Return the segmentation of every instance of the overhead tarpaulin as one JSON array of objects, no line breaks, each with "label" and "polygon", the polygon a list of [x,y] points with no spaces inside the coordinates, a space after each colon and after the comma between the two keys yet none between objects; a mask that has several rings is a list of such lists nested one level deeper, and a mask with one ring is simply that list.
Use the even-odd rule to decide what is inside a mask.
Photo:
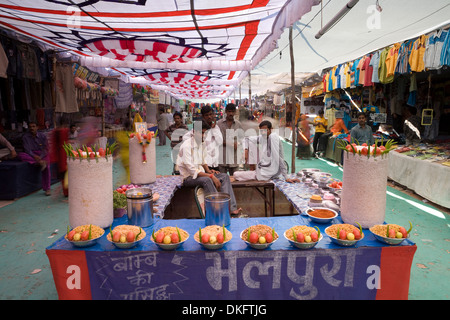
[{"label": "overhead tarpaulin", "polygon": [[[0,26],[30,37],[62,50],[67,50],[81,57],[81,63],[88,67],[107,67],[114,68],[123,74],[122,80],[136,83],[145,82],[152,83],[152,79],[142,77],[168,71],[183,74],[184,78],[192,75],[208,80],[201,84],[216,85],[231,85],[236,87],[249,71],[276,47],[276,42],[285,28],[290,26],[315,5],[319,4],[321,0],[198,0],[194,1],[184,0],[165,1],[131,0],[127,1],[117,0],[26,0],[20,1],[2,0],[0,4]],[[209,90],[209,97],[230,95],[231,90],[215,91]],[[196,96],[195,91],[203,92],[200,96],[204,96],[204,90],[193,90],[193,95],[189,91],[186,96]],[[172,77],[166,84],[177,84]]]},{"label": "overhead tarpaulin", "polygon": [[[314,6],[311,11],[304,15],[293,25],[293,37],[295,72],[320,72],[324,69],[331,68],[342,63],[354,60],[372,52],[399,42],[415,38],[439,28],[450,26],[450,0],[425,1],[421,0],[378,0],[361,0],[340,20],[326,33],[319,39],[314,38],[322,26],[329,22],[340,10],[346,6],[349,0],[323,0],[323,12],[320,11],[322,6]],[[276,74],[290,70],[289,43],[288,30],[285,30],[278,42],[278,49],[274,50],[259,63],[252,72],[252,78],[257,75]]]}]

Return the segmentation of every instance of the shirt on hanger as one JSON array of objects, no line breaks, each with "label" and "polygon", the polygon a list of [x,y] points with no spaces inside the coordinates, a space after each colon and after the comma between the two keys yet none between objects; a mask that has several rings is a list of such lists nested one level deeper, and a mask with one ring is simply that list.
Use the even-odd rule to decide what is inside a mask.
[{"label": "shirt on hanger", "polygon": [[414,42],[409,59],[409,63],[411,67],[411,71],[420,72],[424,70],[425,66],[424,58],[426,47],[427,36],[426,35],[422,35]]},{"label": "shirt on hanger", "polygon": [[380,83],[378,74],[380,59],[380,51],[378,51],[374,53],[372,57],[369,65],[373,68],[372,73],[372,77],[371,81],[374,83]]},{"label": "shirt on hanger", "polygon": [[365,77],[365,72],[366,72],[364,68],[364,64],[365,62],[366,56],[365,56],[361,58],[359,64],[358,63],[358,68],[360,71],[359,77],[359,81],[358,84],[360,85],[364,85]]},{"label": "shirt on hanger", "polygon": [[349,88],[351,85],[351,73],[350,75],[351,70],[351,66],[350,62],[349,62],[345,64],[345,70],[344,68],[345,76],[345,88]]},{"label": "shirt on hanger", "polygon": [[378,72],[380,82],[384,84],[392,83],[394,79],[394,76],[387,77],[387,73],[386,58],[389,52],[390,48],[386,48],[382,50],[380,54],[380,62]]},{"label": "shirt on hanger", "polygon": [[390,48],[386,57],[386,59],[385,63],[386,63],[387,72],[386,77],[390,77],[395,75],[395,70],[398,58],[399,49],[401,45],[400,43],[396,43]]},{"label": "shirt on hanger", "polygon": [[370,64],[372,57],[372,55],[368,55],[364,60],[363,66],[362,69],[363,69],[365,73],[363,85],[367,87],[368,86],[372,86],[373,84],[372,80],[373,68]]}]

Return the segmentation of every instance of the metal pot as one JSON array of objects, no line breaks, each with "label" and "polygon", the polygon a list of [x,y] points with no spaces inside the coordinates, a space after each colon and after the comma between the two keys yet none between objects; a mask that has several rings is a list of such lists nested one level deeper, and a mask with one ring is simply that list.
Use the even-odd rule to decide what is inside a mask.
[{"label": "metal pot", "polygon": [[226,193],[212,193],[205,196],[205,221],[206,225],[217,225],[221,226],[223,225],[228,226],[230,223],[230,196]]},{"label": "metal pot", "polygon": [[154,222],[153,211],[153,196],[151,188],[134,188],[126,191],[127,202],[127,206],[128,224],[143,227],[147,227],[151,226]]}]

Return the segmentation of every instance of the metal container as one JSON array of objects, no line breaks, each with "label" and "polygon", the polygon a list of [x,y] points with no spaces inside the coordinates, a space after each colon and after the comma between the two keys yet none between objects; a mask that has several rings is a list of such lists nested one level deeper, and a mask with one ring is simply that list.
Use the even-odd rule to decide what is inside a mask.
[{"label": "metal container", "polygon": [[221,226],[223,225],[228,226],[230,223],[230,196],[225,193],[212,193],[205,196],[205,222],[207,226],[212,225],[217,225]]},{"label": "metal container", "polygon": [[128,224],[143,227],[147,227],[151,226],[154,222],[153,211],[153,199],[152,190],[149,188],[134,188],[126,191],[127,202],[127,206]]}]

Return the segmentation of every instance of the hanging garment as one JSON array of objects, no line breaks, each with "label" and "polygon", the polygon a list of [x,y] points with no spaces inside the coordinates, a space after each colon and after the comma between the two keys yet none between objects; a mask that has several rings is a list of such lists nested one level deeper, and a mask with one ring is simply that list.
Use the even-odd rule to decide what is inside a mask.
[{"label": "hanging garment", "polygon": [[392,83],[394,79],[394,75],[389,77],[387,76],[387,72],[386,59],[389,52],[390,48],[386,48],[381,51],[380,56],[380,60],[378,72],[380,83],[386,84],[391,83]]},{"label": "hanging garment", "polygon": [[411,71],[420,72],[424,71],[425,65],[424,58],[426,47],[427,37],[426,35],[422,35],[414,42],[409,59],[409,63],[411,67]]},{"label": "hanging garment", "polygon": [[2,45],[0,45],[0,77],[5,78],[7,78],[7,73],[8,65],[9,63],[8,58],[4,50]]},{"label": "hanging garment", "polygon": [[344,88],[349,88],[351,85],[351,76],[350,72],[351,66],[350,62],[346,63],[345,66],[344,70],[345,76],[345,84]]},{"label": "hanging garment", "polygon": [[378,83],[380,82],[378,73],[380,60],[380,50],[378,51],[376,51],[372,56],[370,63],[370,67],[372,67],[373,68],[372,77],[371,81],[374,83]]},{"label": "hanging garment", "polygon": [[395,70],[398,58],[399,49],[402,45],[400,43],[396,43],[390,48],[386,58],[386,64],[387,72],[386,77],[390,77],[395,75]]},{"label": "hanging garment", "polygon": [[410,40],[403,42],[399,49],[398,57],[395,72],[399,74],[401,74],[410,73],[411,71],[409,63],[409,58],[412,48],[414,41],[415,40]]},{"label": "hanging garment", "polygon": [[358,64],[359,74],[359,78],[358,85],[364,85],[365,77],[365,72],[366,72],[364,68],[364,64],[365,62],[366,56],[365,56],[361,58]]},{"label": "hanging garment", "polygon": [[450,65],[450,32],[447,32],[447,34],[442,47],[440,63],[442,64],[440,65]]},{"label": "hanging garment", "polygon": [[372,78],[373,72],[373,68],[370,63],[371,63],[372,55],[368,55],[364,60],[364,62],[362,68],[364,71],[365,77],[364,75],[364,80],[363,85],[367,87],[369,86],[373,86]]},{"label": "hanging garment", "polygon": [[74,79],[71,65],[57,65],[55,69],[56,100],[55,112],[60,112],[69,113],[78,112],[79,110],[76,97],[76,89],[74,83]]},{"label": "hanging garment", "polygon": [[359,65],[361,58],[354,61],[353,68],[355,72],[355,80],[354,85],[357,86],[359,85],[360,72]]}]

